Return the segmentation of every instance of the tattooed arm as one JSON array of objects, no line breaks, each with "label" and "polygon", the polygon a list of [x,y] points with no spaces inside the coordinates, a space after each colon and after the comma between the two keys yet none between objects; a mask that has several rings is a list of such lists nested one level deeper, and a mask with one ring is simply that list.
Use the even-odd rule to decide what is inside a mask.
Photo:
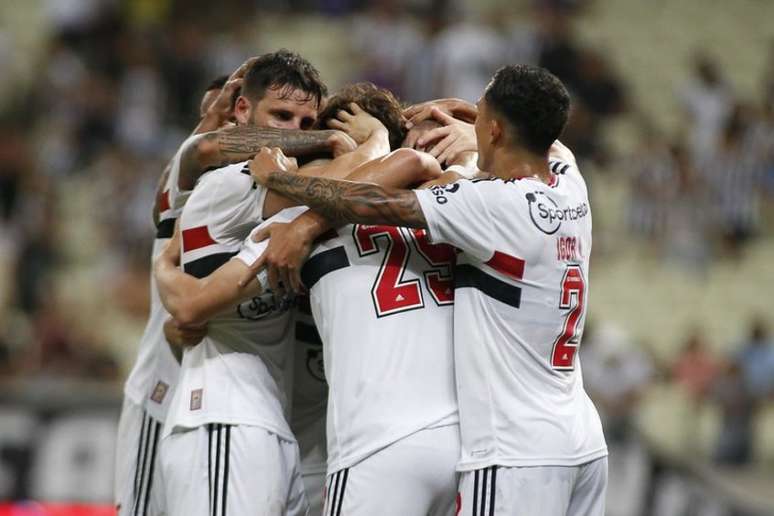
[{"label": "tattooed arm", "polygon": [[343,133],[333,130],[314,131],[288,130],[244,125],[240,125],[198,135],[185,142],[181,157],[178,183],[180,190],[189,190],[193,188],[198,178],[204,171],[249,159],[263,147],[277,147],[290,156],[306,155],[330,151]]},{"label": "tattooed arm", "polygon": [[268,175],[266,186],[297,202],[307,205],[334,223],[355,223],[425,228],[427,224],[415,193],[411,190],[407,190],[383,187],[374,184],[303,176],[285,172],[273,172]]}]

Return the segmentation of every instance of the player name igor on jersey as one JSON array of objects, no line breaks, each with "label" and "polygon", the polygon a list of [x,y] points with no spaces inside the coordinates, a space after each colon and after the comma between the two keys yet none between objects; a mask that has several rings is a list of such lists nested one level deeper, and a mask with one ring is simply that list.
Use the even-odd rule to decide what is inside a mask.
[{"label": "player name igor on jersey", "polygon": [[[294,334],[291,305],[269,293],[243,303],[209,321],[207,335],[200,343],[184,352],[178,387],[164,430],[165,436],[176,427],[192,428],[211,422],[260,426],[288,440],[293,440],[285,416],[287,402],[284,370],[288,367]],[[265,189],[254,185],[245,162],[209,172],[202,177],[190,197],[180,218],[182,237],[181,265],[185,272],[200,278],[207,276],[238,253],[250,231],[261,219]]]},{"label": "player name igor on jersey", "polygon": [[[125,384],[125,395],[134,403],[145,408],[148,413],[158,421],[164,421],[170,402],[173,397],[179,371],[179,365],[170,348],[163,333],[163,324],[168,315],[161,302],[155,280],[151,272],[150,283],[150,314],[139,347],[137,359]],[[159,201],[160,209],[156,235],[152,249],[152,260],[159,254],[173,234],[175,223],[190,192],[180,191],[177,186],[179,171],[180,150],[171,162],[168,176]]]},{"label": "player name igor on jersey", "polygon": [[591,245],[591,216],[586,186],[574,163],[552,162],[553,184],[548,185],[534,179],[461,181],[445,186],[416,192],[433,242],[452,244],[463,252],[457,257],[454,326],[454,345],[462,446],[461,471],[492,466],[578,465],[606,455],[606,447],[597,411],[584,391],[581,370],[576,354],[582,333],[588,293],[588,268]]},{"label": "player name igor on jersey", "polygon": [[[457,406],[454,384],[452,338],[453,279],[450,274],[455,254],[451,247],[429,245],[423,232],[400,228],[380,226],[346,225],[317,246],[302,269],[302,279],[309,290],[312,312],[323,342],[325,373],[330,388],[327,414],[328,474],[353,465],[384,447],[424,428],[458,423]],[[264,223],[288,221],[305,208],[291,208]],[[254,244],[249,261],[260,256],[267,243]]]}]

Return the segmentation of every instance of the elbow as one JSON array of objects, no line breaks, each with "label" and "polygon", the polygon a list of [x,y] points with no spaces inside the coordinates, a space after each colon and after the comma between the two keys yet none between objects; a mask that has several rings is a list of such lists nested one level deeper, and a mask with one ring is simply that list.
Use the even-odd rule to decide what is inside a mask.
[{"label": "elbow", "polygon": [[180,326],[198,326],[207,322],[203,311],[196,307],[195,303],[183,301],[175,306],[167,307],[170,314]]},{"label": "elbow", "polygon": [[185,149],[183,150],[181,162],[186,162],[201,170],[203,170],[215,164],[217,160],[218,145],[215,131],[198,135],[189,139],[185,145]]},{"label": "elbow", "polygon": [[433,156],[427,153],[408,148],[402,148],[397,150],[393,154],[394,158],[399,164],[402,169],[412,172],[412,178],[414,183],[422,183],[439,177],[442,172],[441,166]]}]

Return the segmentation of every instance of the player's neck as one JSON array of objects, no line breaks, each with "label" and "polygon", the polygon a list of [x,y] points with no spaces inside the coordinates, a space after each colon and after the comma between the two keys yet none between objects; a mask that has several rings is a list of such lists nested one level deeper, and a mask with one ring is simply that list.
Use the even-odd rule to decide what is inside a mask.
[{"label": "player's neck", "polygon": [[551,184],[551,173],[549,167],[547,156],[541,156],[531,153],[519,150],[503,149],[501,155],[496,157],[493,168],[494,175],[503,179],[521,179],[527,177],[535,178],[547,184]]}]

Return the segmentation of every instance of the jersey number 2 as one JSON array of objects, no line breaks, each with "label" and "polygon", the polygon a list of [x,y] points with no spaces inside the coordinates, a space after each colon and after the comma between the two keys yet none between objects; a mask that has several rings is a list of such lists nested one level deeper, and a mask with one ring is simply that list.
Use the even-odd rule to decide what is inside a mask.
[{"label": "jersey number 2", "polygon": [[367,256],[381,251],[377,239],[382,239],[387,248],[375,282],[372,289],[372,296],[377,316],[384,316],[424,307],[424,302],[419,279],[405,280],[403,278],[411,252],[410,241],[430,267],[422,272],[428,290],[438,305],[452,304],[454,299],[454,285],[451,271],[455,258],[455,253],[452,247],[445,245],[435,245],[428,242],[425,230],[418,229],[406,230],[390,226],[378,226],[356,225],[353,232],[354,239],[360,256]]},{"label": "jersey number 2", "polygon": [[561,290],[559,308],[570,310],[565,319],[562,331],[553,346],[552,361],[553,368],[559,370],[573,370],[574,358],[579,345],[579,323],[583,316],[585,308],[585,282],[580,265],[569,265],[566,270],[561,283]]}]

